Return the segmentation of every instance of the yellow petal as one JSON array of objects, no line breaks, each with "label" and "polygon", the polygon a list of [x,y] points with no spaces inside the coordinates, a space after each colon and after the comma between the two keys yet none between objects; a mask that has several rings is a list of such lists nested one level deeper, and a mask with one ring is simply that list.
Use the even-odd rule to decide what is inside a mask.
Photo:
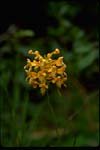
[{"label": "yellow petal", "polygon": [[59,54],[60,52],[60,51],[57,47],[54,52],[54,54]]},{"label": "yellow petal", "polygon": [[63,57],[60,57],[56,60],[55,61],[56,66],[62,66],[64,64],[63,61]]},{"label": "yellow petal", "polygon": [[48,60],[49,59],[52,57],[52,53],[48,53],[47,56]]},{"label": "yellow petal", "polygon": [[45,88],[41,88],[40,91],[42,95],[44,95],[46,90]]},{"label": "yellow petal", "polygon": [[63,65],[61,68],[57,69],[57,73],[59,74],[63,74],[65,70],[65,67]]},{"label": "yellow petal", "polygon": [[29,50],[28,53],[29,54],[34,54],[33,50]]},{"label": "yellow petal", "polygon": [[36,81],[32,81],[31,84],[33,87],[34,88],[38,88],[36,87],[40,84]]}]

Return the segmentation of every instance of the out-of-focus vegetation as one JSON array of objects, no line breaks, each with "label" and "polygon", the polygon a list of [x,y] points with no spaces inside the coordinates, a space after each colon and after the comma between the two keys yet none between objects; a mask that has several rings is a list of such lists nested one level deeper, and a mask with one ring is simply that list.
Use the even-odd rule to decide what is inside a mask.
[{"label": "out-of-focus vegetation", "polygon": [[[98,33],[97,29],[94,29],[92,34],[86,32],[77,25],[73,23],[76,16],[80,11],[80,7],[70,4],[66,2],[61,2],[55,3],[50,1],[48,7],[48,12],[49,16],[53,18],[55,22],[55,25],[48,26],[46,36],[42,37],[36,37],[35,32],[29,29],[26,30],[20,29],[15,25],[11,25],[6,32],[0,35],[0,41],[1,45],[0,52],[0,104],[1,134],[1,145],[4,146],[73,146],[75,141],[75,146],[97,146],[99,142],[99,118],[98,77],[99,76],[98,61],[99,54],[98,49]],[[29,57],[27,53],[29,49],[39,50],[41,54],[45,54],[54,50],[55,48],[59,48],[61,50],[61,54],[64,58],[64,62],[66,63],[67,67],[66,71],[68,75],[67,88],[61,89],[62,96],[60,96],[56,89],[52,88],[50,89],[49,94],[50,100],[56,116],[56,121],[54,120],[51,112],[47,102],[47,95],[41,96],[38,89],[32,89],[25,81],[25,73],[23,68],[26,62],[26,58]],[[60,140],[56,133],[56,128],[59,128],[59,132]]]}]

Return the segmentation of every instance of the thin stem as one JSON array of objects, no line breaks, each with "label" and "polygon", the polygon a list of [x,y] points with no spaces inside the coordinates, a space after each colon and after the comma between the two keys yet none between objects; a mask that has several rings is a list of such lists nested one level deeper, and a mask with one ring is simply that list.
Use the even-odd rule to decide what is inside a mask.
[{"label": "thin stem", "polygon": [[25,123],[27,115],[28,106],[28,102],[29,98],[28,100],[28,95],[29,94],[25,93],[24,101],[25,101],[23,105],[22,117],[22,121],[20,133],[19,141],[20,147],[22,143],[23,144],[25,138],[23,138],[25,134],[24,131],[25,133],[26,128]]},{"label": "thin stem", "polygon": [[78,135],[76,134],[74,138],[73,145],[73,147],[75,147]]},{"label": "thin stem", "polygon": [[[55,119],[56,125],[57,126],[57,121],[55,113],[52,106],[50,102],[50,98],[47,90],[47,93],[48,105],[50,109],[53,116],[54,121]],[[59,136],[59,133],[58,128],[56,127],[56,132],[59,139],[60,134]]]}]

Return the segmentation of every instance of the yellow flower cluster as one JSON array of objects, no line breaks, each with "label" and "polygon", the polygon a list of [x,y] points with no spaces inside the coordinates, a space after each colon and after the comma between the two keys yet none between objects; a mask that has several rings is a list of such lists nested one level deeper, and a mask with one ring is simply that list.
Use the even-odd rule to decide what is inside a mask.
[{"label": "yellow flower cluster", "polygon": [[35,88],[39,87],[40,89],[41,94],[44,95],[49,86],[50,83],[55,84],[59,88],[61,88],[62,85],[66,86],[65,82],[67,79],[67,74],[65,72],[66,66],[63,61],[63,57],[60,57],[56,59],[52,59],[52,55],[61,53],[59,49],[56,49],[52,52],[47,54],[46,56],[42,57],[39,52],[40,51],[36,51],[30,50],[29,49],[28,54],[33,55],[35,55],[34,59],[32,61],[29,59],[27,59],[27,63],[24,67],[25,71],[27,75],[27,78],[26,79],[28,82],[30,84]]}]

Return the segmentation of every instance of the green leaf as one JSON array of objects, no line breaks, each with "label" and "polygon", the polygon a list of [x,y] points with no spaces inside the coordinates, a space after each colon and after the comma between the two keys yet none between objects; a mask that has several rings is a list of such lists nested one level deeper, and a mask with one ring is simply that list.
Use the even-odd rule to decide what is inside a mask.
[{"label": "green leaf", "polygon": [[74,51],[77,53],[81,54],[89,52],[93,50],[94,49],[94,45],[89,43],[84,43],[80,41],[76,41],[74,44]]},{"label": "green leaf", "polygon": [[34,36],[34,32],[31,30],[20,30],[16,32],[16,37],[18,38],[29,37],[33,37]]},{"label": "green leaf", "polygon": [[96,58],[98,58],[99,54],[98,50],[93,50],[95,51],[91,51],[91,53],[89,53],[84,57],[83,58],[78,60],[77,64],[79,69],[81,70],[91,65]]},{"label": "green leaf", "polygon": [[97,146],[98,144],[98,139],[97,139],[94,137],[85,137],[81,135],[80,135],[78,139],[77,140],[76,146]]}]

